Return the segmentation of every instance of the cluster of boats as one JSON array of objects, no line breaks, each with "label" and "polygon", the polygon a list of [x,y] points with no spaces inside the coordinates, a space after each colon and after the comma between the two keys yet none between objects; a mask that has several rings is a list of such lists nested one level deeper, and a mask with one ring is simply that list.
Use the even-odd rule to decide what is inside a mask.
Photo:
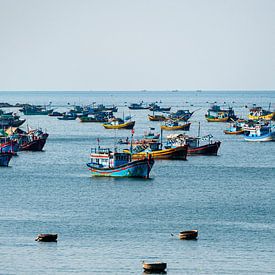
[{"label": "cluster of boats", "polygon": [[10,161],[13,156],[17,156],[18,151],[42,151],[49,135],[40,128],[31,130],[29,129],[25,131],[17,127],[11,127],[5,128],[5,127],[0,130],[0,166],[8,166]]}]

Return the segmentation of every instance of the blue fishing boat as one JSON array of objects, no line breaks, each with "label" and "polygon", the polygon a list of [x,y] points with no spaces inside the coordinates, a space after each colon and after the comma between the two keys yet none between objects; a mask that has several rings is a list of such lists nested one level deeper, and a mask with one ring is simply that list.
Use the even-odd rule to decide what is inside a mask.
[{"label": "blue fishing boat", "polygon": [[119,152],[115,151],[113,152],[108,148],[102,148],[101,149],[99,145],[98,148],[91,148],[91,162],[87,164],[93,176],[119,177],[132,177],[149,178],[149,175],[155,161],[149,156],[139,160],[133,161],[132,160],[131,154],[123,152]]},{"label": "blue fishing boat", "polygon": [[13,155],[11,154],[13,153],[7,153],[0,151],[0,166],[8,166],[11,159]]},{"label": "blue fishing boat", "polygon": [[275,141],[275,130],[274,132],[275,127],[270,125],[258,125],[260,124],[253,126],[248,128],[247,126],[245,129],[244,139],[245,141],[260,142]]}]

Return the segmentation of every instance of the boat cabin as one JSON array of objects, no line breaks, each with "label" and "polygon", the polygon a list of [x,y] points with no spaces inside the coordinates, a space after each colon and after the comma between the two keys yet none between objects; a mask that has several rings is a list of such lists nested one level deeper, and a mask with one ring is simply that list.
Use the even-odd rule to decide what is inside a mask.
[{"label": "boat cabin", "polygon": [[129,153],[119,152],[113,152],[108,148],[92,148],[91,151],[91,165],[100,168],[113,168],[129,163],[131,160],[131,156]]}]

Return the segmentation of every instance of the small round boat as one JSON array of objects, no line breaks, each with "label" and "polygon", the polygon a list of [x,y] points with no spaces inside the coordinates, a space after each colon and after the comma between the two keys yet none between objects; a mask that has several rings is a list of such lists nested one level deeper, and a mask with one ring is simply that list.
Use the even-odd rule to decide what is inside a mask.
[{"label": "small round boat", "polygon": [[180,232],[178,236],[179,236],[179,239],[186,240],[192,240],[197,239],[198,235],[198,230],[191,230],[189,231],[184,231]]},{"label": "small round boat", "polygon": [[147,272],[164,272],[167,267],[167,263],[161,262],[147,263],[143,262],[143,269]]},{"label": "small round boat", "polygon": [[48,242],[57,242],[57,240],[58,234],[39,234],[35,240],[35,241]]}]

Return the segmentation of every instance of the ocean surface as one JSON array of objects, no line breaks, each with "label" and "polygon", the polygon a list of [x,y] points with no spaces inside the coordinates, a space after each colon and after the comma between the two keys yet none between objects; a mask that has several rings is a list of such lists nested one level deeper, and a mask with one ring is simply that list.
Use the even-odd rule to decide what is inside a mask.
[{"label": "ocean surface", "polygon": [[[11,160],[9,168],[0,168],[0,274],[143,274],[142,261],[167,261],[167,274],[275,274],[275,142],[253,143],[245,142],[241,136],[230,136],[222,134],[227,124],[205,122],[204,115],[211,102],[233,107],[239,116],[246,117],[249,107],[254,103],[268,108],[269,103],[275,105],[275,92],[230,91],[162,92],[145,91],[127,92],[90,92],[0,92],[0,102],[44,104],[52,103],[56,110],[66,110],[70,105],[92,103],[117,104],[119,108],[118,116],[131,114],[136,121],[135,137],[139,139],[150,126],[159,129],[160,123],[147,121],[148,110],[129,111],[127,105],[132,102],[143,102],[161,101],[164,106],[171,105],[173,110],[182,109],[196,110],[190,121],[192,122],[190,133],[196,135],[200,121],[202,135],[211,134],[222,143],[218,156],[208,157],[204,156],[188,157],[188,161],[156,161],[149,180],[135,179],[92,178],[86,164],[89,160],[90,148],[96,145],[98,137],[102,146],[113,147],[116,139],[130,137],[130,130],[105,130],[101,124],[75,121],[60,121],[53,117],[43,116],[20,116],[28,120],[22,127],[42,127],[50,134],[43,152],[22,152]],[[199,229],[198,241],[181,241],[171,234],[190,229]],[[59,233],[58,243],[38,243],[34,241],[38,233]]]}]

